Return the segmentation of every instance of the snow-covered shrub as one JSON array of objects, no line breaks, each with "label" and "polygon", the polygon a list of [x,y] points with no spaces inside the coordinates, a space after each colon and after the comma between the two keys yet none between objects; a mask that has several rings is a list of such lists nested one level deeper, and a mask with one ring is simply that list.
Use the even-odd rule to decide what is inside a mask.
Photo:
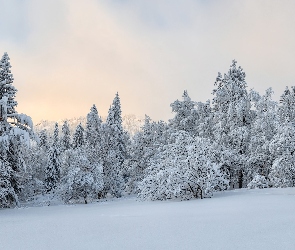
[{"label": "snow-covered shrub", "polygon": [[294,186],[295,168],[295,160],[294,156],[291,155],[287,153],[275,160],[272,166],[269,176],[271,186],[278,188],[279,187],[290,187]]},{"label": "snow-covered shrub", "polygon": [[100,193],[103,189],[104,185],[103,180],[103,169],[101,165],[97,164],[91,164],[86,155],[85,151],[81,149],[75,150],[70,150],[66,152],[67,155],[66,159],[69,164],[67,171],[62,181],[61,192],[62,199],[66,202],[78,202],[82,200],[86,203],[90,200],[99,198]]},{"label": "snow-covered shrub", "polygon": [[260,188],[258,189],[268,188],[269,186],[268,182],[265,177],[266,176],[263,176],[258,174],[256,175],[255,175],[252,181],[247,185],[248,189],[256,189]]},{"label": "snow-covered shrub", "polygon": [[165,146],[163,152],[160,153],[155,160],[155,164],[148,168],[149,173],[139,185],[140,193],[139,191],[138,197],[143,200],[161,200],[178,198],[186,200],[187,199],[211,197],[216,188],[223,190],[227,188],[228,184],[227,180],[223,178],[218,165],[211,161],[209,156],[211,151],[210,143],[207,139],[199,138],[193,139],[186,131],[179,131],[172,135],[174,138],[174,142]]}]

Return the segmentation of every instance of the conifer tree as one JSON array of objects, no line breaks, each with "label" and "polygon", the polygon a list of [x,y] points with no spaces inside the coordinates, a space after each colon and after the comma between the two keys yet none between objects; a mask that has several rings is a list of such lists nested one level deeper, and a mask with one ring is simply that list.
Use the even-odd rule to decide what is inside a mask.
[{"label": "conifer tree", "polygon": [[90,110],[90,111],[87,115],[86,129],[85,133],[86,135],[86,139],[88,146],[93,148],[97,146],[101,143],[101,126],[102,122],[101,118],[98,114],[97,109],[95,105],[93,105]]},{"label": "conifer tree", "polygon": [[120,197],[123,188],[124,182],[122,174],[124,161],[127,155],[125,142],[124,139],[124,133],[122,125],[121,111],[121,107],[120,100],[118,93],[117,93],[109,110],[108,115],[106,122],[103,127],[103,136],[102,145],[103,151],[102,155],[104,162],[105,189],[105,193],[109,193],[116,197]]},{"label": "conifer tree", "polygon": [[198,115],[195,108],[195,102],[192,101],[188,94],[186,90],[185,90],[182,96],[183,100],[181,101],[177,100],[171,104],[170,105],[172,108],[172,112],[176,113],[175,114],[174,118],[169,121],[170,126],[175,129],[189,132],[192,136],[196,135],[197,133],[196,121],[198,120]]},{"label": "conifer tree", "polygon": [[80,147],[81,147],[85,144],[84,135],[84,129],[81,124],[81,122],[76,128],[73,138],[73,140],[72,145],[74,149]]},{"label": "conifer tree", "polygon": [[14,98],[17,91],[13,85],[13,76],[10,70],[11,66],[9,60],[8,54],[5,52],[0,62],[0,140],[2,145],[1,149],[2,163],[2,170],[6,169],[2,174],[2,183],[6,183],[6,188],[7,186],[9,191],[11,186],[13,190],[10,196],[14,199],[13,205],[11,202],[3,206],[11,206],[18,203],[18,197],[21,195],[23,184],[26,180],[24,156],[23,155],[24,147],[28,146],[30,142],[30,136],[33,136],[33,126],[31,118],[26,115],[17,113],[15,109],[17,103]]},{"label": "conifer tree", "polygon": [[13,171],[10,167],[8,163],[7,165],[4,161],[0,160],[0,208],[5,208],[9,207],[16,206],[18,202],[18,198],[17,195],[14,190],[9,179],[11,179],[12,173],[13,175]]},{"label": "conifer tree", "polygon": [[69,128],[68,123],[66,120],[63,124],[62,129],[62,134],[60,143],[61,145],[61,150],[63,151],[67,150],[71,148],[70,139],[70,132]]},{"label": "conifer tree", "polygon": [[46,149],[48,148],[48,138],[47,131],[48,130],[44,129],[40,131],[39,136],[39,146]]},{"label": "conifer tree", "polygon": [[283,94],[281,95],[280,100],[280,104],[278,112],[280,119],[281,122],[284,123],[292,123],[294,127],[295,125],[295,86],[291,86],[291,88],[290,90],[287,86]]},{"label": "conifer tree", "polygon": [[47,166],[45,172],[45,184],[47,192],[49,192],[55,189],[56,188],[59,181],[61,172],[60,165],[60,160],[59,158],[60,154],[59,141],[58,134],[59,130],[58,127],[58,123],[55,123],[55,126],[53,139],[53,143],[49,150],[48,157],[48,161]]},{"label": "conifer tree", "polygon": [[7,98],[7,114],[14,114],[15,112],[15,107],[17,106],[17,102],[14,99],[17,91],[13,85],[12,84],[14,79],[10,69],[11,68],[9,55],[5,52],[0,61],[0,100],[4,96],[8,97]]}]

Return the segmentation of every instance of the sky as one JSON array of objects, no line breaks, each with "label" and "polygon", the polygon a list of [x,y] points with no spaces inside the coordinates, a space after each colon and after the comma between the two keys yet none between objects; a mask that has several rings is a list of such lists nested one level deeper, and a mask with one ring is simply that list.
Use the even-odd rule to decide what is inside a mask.
[{"label": "sky", "polygon": [[155,120],[167,120],[172,117],[170,103],[181,98],[183,91],[187,90],[193,101],[205,101],[213,98],[212,93],[217,72],[226,73],[233,59],[244,69],[249,89],[253,88],[262,94],[267,88],[272,87],[275,93],[274,99],[278,100],[285,87],[295,85],[295,28],[295,1],[281,0],[221,0],[184,0],[180,1],[172,0],[144,0],[140,1],[124,0],[0,0],[1,17],[0,28],[0,54],[7,52],[10,56],[15,86],[18,90],[16,99],[19,103],[17,111],[31,116],[35,124],[41,120],[56,120],[84,116],[88,113],[92,105],[96,104],[99,114],[106,117],[110,105],[117,91],[121,99],[123,114],[133,114],[142,117],[146,114]]}]

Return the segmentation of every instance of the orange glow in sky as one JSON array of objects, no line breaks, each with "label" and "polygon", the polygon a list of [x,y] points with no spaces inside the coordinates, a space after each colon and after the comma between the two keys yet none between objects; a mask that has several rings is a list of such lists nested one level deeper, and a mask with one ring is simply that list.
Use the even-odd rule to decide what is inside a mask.
[{"label": "orange glow in sky", "polygon": [[57,0],[46,1],[28,0],[21,2],[12,0],[1,2],[2,21],[0,25],[0,53],[7,51],[11,59],[12,71],[15,79],[14,84],[17,89],[18,112],[25,113],[31,116],[35,123],[42,119],[55,120],[87,115],[91,105],[95,103],[101,116],[105,116],[116,92],[120,95],[123,113],[141,116],[147,114],[156,120],[161,119],[166,120],[172,116],[169,104],[180,97],[186,88],[194,101],[205,101],[212,98],[211,94],[218,71],[223,73],[227,71],[232,59],[236,59],[246,72],[248,86],[262,92],[269,87],[273,88],[277,97],[282,93],[286,85],[294,85],[295,17],[293,13],[295,6],[294,1],[182,1],[103,1],[87,0],[83,1]]}]

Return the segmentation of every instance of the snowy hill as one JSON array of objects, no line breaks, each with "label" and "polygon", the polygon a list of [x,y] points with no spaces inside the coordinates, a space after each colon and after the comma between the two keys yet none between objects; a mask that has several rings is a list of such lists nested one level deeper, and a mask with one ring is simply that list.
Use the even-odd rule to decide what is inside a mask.
[{"label": "snowy hill", "polygon": [[212,199],[194,200],[179,202],[175,201],[157,202],[139,202],[132,198],[125,198],[85,205],[38,207],[0,210],[0,235],[1,249],[137,249],[251,249],[295,249],[295,239],[294,235],[295,229],[295,188],[279,189],[247,190],[243,189],[217,193]]},{"label": "snowy hill", "polygon": [[[122,122],[123,128],[127,131],[132,135],[139,131],[141,127],[144,123],[144,118],[138,117],[132,114],[127,114],[129,115],[124,115],[122,118]],[[82,116],[80,117],[76,117],[74,118],[57,121],[59,125],[60,129],[64,121],[68,122],[71,134],[74,134],[76,127],[81,123],[84,128],[86,125],[86,117]],[[48,131],[49,135],[53,135],[54,126],[56,121],[53,121],[43,120],[38,123],[34,125],[34,129],[36,132],[40,132],[41,130],[45,129]],[[101,117],[104,122],[106,121],[106,117]]]}]

